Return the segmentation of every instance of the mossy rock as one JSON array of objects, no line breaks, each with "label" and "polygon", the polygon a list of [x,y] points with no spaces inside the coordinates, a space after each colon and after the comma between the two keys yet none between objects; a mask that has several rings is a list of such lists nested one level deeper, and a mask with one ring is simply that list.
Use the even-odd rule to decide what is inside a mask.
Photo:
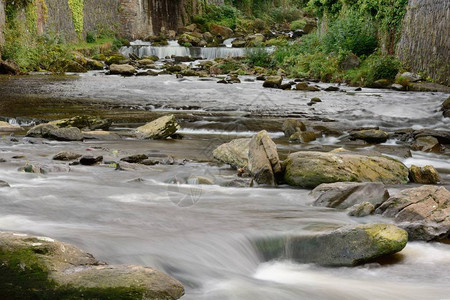
[{"label": "mossy rock", "polygon": [[406,246],[408,239],[408,235],[406,231],[390,224],[365,224],[367,225],[350,226],[341,228],[337,230],[313,235],[292,235],[258,239],[254,243],[255,247],[260,253],[262,257],[268,260],[277,259],[291,259],[301,263],[313,263],[326,266],[354,266],[373,261],[380,258],[394,254],[400,251]]},{"label": "mossy rock", "polygon": [[107,57],[105,62],[107,65],[118,64],[126,64],[130,61],[126,57],[120,54],[115,54],[117,55],[114,55]]},{"label": "mossy rock", "polygon": [[90,254],[83,251],[72,245],[56,241],[50,238],[29,236],[25,234],[18,234],[1,232],[0,237],[0,298],[5,299],[152,299],[171,300],[180,298],[184,293],[182,285],[176,280],[157,270],[139,266],[119,265],[121,266],[108,265],[97,260]]},{"label": "mossy rock", "polygon": [[369,156],[346,153],[330,153],[306,151],[293,153],[284,161],[285,169],[284,179],[289,185],[298,186],[306,188],[313,188],[323,183],[344,182],[382,182],[386,184],[399,184],[408,182],[408,168],[400,162],[391,158],[380,156]]}]

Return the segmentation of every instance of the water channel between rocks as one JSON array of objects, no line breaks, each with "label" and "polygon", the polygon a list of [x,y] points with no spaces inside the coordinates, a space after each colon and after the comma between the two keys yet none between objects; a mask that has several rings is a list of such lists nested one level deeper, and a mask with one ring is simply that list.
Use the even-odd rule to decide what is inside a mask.
[{"label": "water channel between rocks", "polygon": [[[384,261],[351,268],[327,268],[285,260],[264,262],[252,242],[254,238],[289,233],[311,233],[350,224],[393,221],[379,216],[352,219],[344,211],[311,206],[312,200],[308,190],[281,186],[277,188],[238,188],[168,183],[174,178],[195,175],[222,179],[230,177],[236,172],[212,162],[211,152],[217,145],[232,138],[250,136],[261,129],[267,129],[283,154],[303,149],[332,149],[341,146],[338,136],[325,136],[310,145],[295,145],[283,142],[280,121],[285,116],[303,118],[307,124],[322,125],[342,131],[364,126],[377,126],[388,131],[404,128],[449,129],[449,121],[442,118],[439,106],[448,95],[438,93],[398,92],[368,89],[356,93],[352,87],[341,86],[347,92],[306,92],[263,89],[261,83],[250,77],[242,77],[242,84],[222,85],[216,83],[217,79],[177,78],[170,76],[124,78],[92,72],[86,75],[58,77],[36,75],[12,79],[0,77],[0,115],[22,122],[53,117],[58,109],[68,114],[98,112],[116,119],[115,130],[120,131],[142,122],[146,116],[171,112],[181,116],[183,140],[161,141],[138,141],[133,139],[103,142],[62,142],[40,141],[29,143],[27,138],[18,137],[19,142],[13,142],[7,137],[0,139],[0,157],[7,161],[0,164],[0,180],[6,180],[12,187],[0,190],[0,230],[24,232],[52,237],[75,245],[110,263],[147,265],[156,267],[181,281],[187,290],[183,299],[444,299],[450,296],[450,246],[444,243],[411,242],[391,261]],[[17,172],[18,168],[28,162],[51,163],[52,155],[67,150],[85,154],[103,155],[106,160],[137,153],[156,153],[173,155],[177,160],[187,159],[184,165],[160,165],[137,168],[131,171],[118,171],[110,166],[72,166],[69,173],[32,174]],[[408,165],[432,164],[440,171],[447,189],[450,183],[450,157],[448,153],[432,154],[413,152],[411,158],[403,155],[403,147],[393,139],[380,146],[354,145],[359,150],[376,150],[399,159]],[[323,101],[311,107],[306,105],[312,97],[320,97]],[[395,193],[406,187],[390,186],[388,191]],[[20,107],[16,104],[28,102],[31,107]]]}]

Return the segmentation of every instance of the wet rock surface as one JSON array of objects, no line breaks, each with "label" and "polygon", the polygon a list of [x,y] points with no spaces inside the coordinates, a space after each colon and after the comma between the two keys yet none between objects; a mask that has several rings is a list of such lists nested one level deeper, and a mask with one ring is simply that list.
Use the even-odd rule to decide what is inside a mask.
[{"label": "wet rock surface", "polygon": [[408,231],[410,240],[429,240],[444,239],[448,237],[450,233],[450,191],[443,187],[425,185],[417,188],[406,189],[391,197],[376,210],[376,213],[388,217],[394,218],[395,222]]},{"label": "wet rock surface", "polygon": [[316,199],[313,205],[318,206],[322,206],[343,209],[345,209],[364,202],[370,203],[376,208],[389,198],[389,194],[383,183],[376,182],[364,183],[342,182],[336,182],[338,183],[321,184],[311,191],[311,196]]},{"label": "wet rock surface", "polygon": [[290,154],[284,164],[286,170],[284,176],[285,181],[291,185],[309,188],[313,188],[323,183],[344,182],[361,182],[365,181],[376,182],[382,182],[386,184],[399,184],[408,182],[408,169],[400,162],[390,158],[379,156],[367,156],[348,153],[329,153],[304,151]]},{"label": "wet rock surface", "polygon": [[4,232],[0,232],[0,260],[2,264],[0,271],[0,295],[7,298],[26,299],[37,297],[44,299],[58,299],[67,298],[74,299],[97,298],[129,298],[170,300],[180,298],[184,293],[184,289],[181,283],[158,270],[147,267],[128,265],[108,265],[95,259],[92,255],[81,250],[72,245],[60,242],[47,237],[40,237]]},{"label": "wet rock surface", "polygon": [[271,249],[261,253],[265,259],[288,258],[292,259],[300,263],[313,263],[326,266],[353,266],[372,261],[376,259],[396,253],[402,250],[405,246],[408,240],[408,236],[407,232],[393,225],[387,224],[369,224],[345,227],[335,231],[314,235],[307,236],[295,235],[270,239],[262,239],[255,242],[257,248],[262,249]]}]

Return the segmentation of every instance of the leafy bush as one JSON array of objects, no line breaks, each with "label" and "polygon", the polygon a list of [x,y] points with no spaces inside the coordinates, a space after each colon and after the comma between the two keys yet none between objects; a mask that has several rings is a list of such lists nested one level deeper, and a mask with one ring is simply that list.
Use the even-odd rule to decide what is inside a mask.
[{"label": "leafy bush", "polygon": [[290,27],[291,30],[299,30],[304,28],[306,24],[307,24],[305,20],[301,19],[299,20],[298,20],[291,22]]},{"label": "leafy bush", "polygon": [[271,55],[267,50],[266,48],[262,47],[258,47],[254,48],[247,48],[245,51],[247,61],[251,66],[266,67],[270,66],[271,64]]},{"label": "leafy bush", "polygon": [[394,80],[400,68],[400,62],[395,57],[387,55],[383,55],[381,56],[375,56],[371,57],[368,61],[371,69],[370,79],[374,81],[382,79]]},{"label": "leafy bush", "polygon": [[337,53],[344,51],[353,53],[358,56],[369,55],[374,52],[378,45],[376,33],[373,26],[370,25],[359,13],[351,12],[344,18],[339,18],[332,22],[327,33],[323,36],[323,50],[328,53],[332,52]]},{"label": "leafy bush", "polygon": [[394,80],[400,68],[400,63],[395,57],[386,55],[374,54],[365,60],[362,64],[360,68],[352,70],[347,71],[344,76],[345,80],[354,85],[361,85],[370,86],[376,81],[380,79]]},{"label": "leafy bush", "polygon": [[233,29],[236,27],[237,21],[240,15],[240,11],[236,8],[230,5],[223,5],[219,6],[210,4],[206,6],[205,13],[203,17],[198,17],[194,18],[194,23],[199,25],[203,25],[208,26],[213,23],[229,27]]},{"label": "leafy bush", "polygon": [[97,38],[96,34],[92,32],[88,32],[86,35],[86,42],[89,43],[95,43],[97,39]]},{"label": "leafy bush", "polygon": [[277,7],[270,10],[269,15],[274,22],[276,23],[280,23],[291,22],[299,19],[301,18],[303,14],[302,10],[296,7],[290,6],[285,7],[281,6]]}]

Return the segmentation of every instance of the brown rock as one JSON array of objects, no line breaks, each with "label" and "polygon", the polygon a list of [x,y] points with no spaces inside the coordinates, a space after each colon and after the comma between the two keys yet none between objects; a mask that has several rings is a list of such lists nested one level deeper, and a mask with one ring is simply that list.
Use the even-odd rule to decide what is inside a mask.
[{"label": "brown rock", "polygon": [[413,182],[423,184],[435,184],[441,181],[440,175],[434,167],[430,165],[428,165],[424,167],[420,167],[413,165],[412,165],[409,170],[409,177],[411,182]]}]

